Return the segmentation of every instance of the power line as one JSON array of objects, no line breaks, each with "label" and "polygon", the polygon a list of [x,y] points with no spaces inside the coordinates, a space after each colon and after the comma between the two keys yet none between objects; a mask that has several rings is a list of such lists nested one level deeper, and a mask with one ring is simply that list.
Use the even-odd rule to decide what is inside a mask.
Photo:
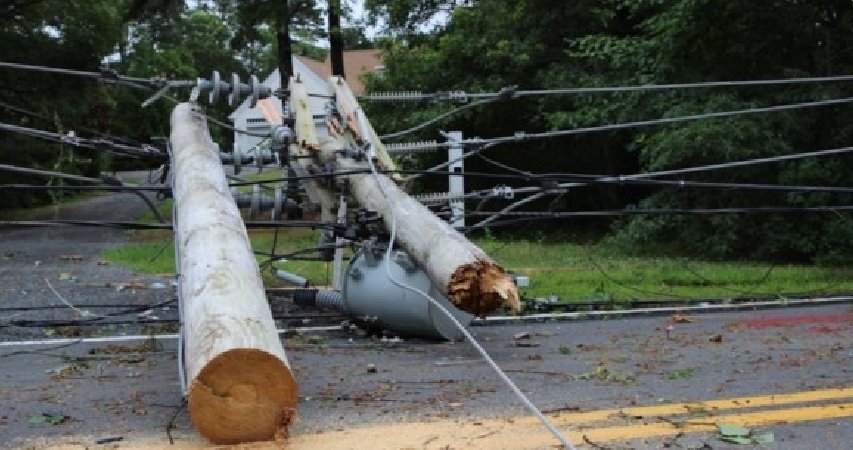
[{"label": "power line", "polygon": [[[100,137],[107,138],[118,141],[125,141],[135,145],[141,146],[143,144],[135,140],[124,137],[120,137],[105,133],[99,131],[88,127],[78,126],[72,126],[69,128],[77,129],[94,134]],[[42,114],[20,107],[0,101],[0,107],[15,112],[46,121],[51,121],[54,120]]]},{"label": "power line", "polygon": [[121,75],[114,71],[107,69],[98,72],[52,67],[0,61],[0,68],[4,68],[57,74],[97,79],[106,82],[127,81],[139,83],[161,83],[166,81],[158,78],[143,78]]},{"label": "power line", "polygon": [[708,182],[681,180],[635,179],[614,180],[612,177],[579,174],[566,176],[566,178],[575,178],[580,182],[587,185],[602,184],[654,186],[685,188],[717,189],[730,190],[751,190],[797,192],[810,192],[843,193],[848,194],[853,193],[853,187],[815,186],[744,183]]},{"label": "power line", "polygon": [[[141,223],[128,221],[105,221],[83,220],[38,220],[36,221],[0,221],[0,228],[26,228],[49,227],[66,227],[73,226],[138,230],[163,229],[172,229],[172,224]],[[339,230],[343,226],[319,222],[307,221],[245,221],[245,227],[252,229],[266,229],[279,227],[284,228],[299,228]]]},{"label": "power line", "polygon": [[[562,183],[548,188],[549,191],[585,186],[594,183],[621,183],[636,180],[691,173],[697,173],[739,167],[764,164],[810,158],[845,154],[853,152],[853,147],[841,147],[810,152],[806,152],[729,162],[658,171],[649,172],[626,175],[608,176],[581,182]],[[489,147],[488,145],[482,148],[473,150],[452,161],[438,165],[423,172],[432,172],[436,167],[445,166],[456,161],[473,155]],[[540,186],[530,186],[511,189],[516,193],[531,193],[546,190]],[[490,191],[479,191],[465,194],[469,197],[481,197]],[[422,176],[424,174],[418,174],[407,177],[407,180]],[[540,179],[550,180],[544,176],[537,175]],[[847,189],[845,188],[838,188],[826,187],[830,189]],[[504,169],[509,166],[501,165]],[[690,182],[699,184],[700,182]]]},{"label": "power line", "polygon": [[491,99],[479,100],[456,108],[426,121],[420,124],[405,130],[400,131],[380,136],[379,137],[381,140],[394,139],[420,130],[454,115],[465,110],[493,102],[497,101],[498,98]]},{"label": "power line", "polygon": [[687,209],[671,208],[649,209],[596,210],[586,211],[554,212],[471,212],[464,214],[468,216],[491,216],[495,215],[512,216],[527,216],[523,218],[492,222],[487,224],[465,227],[466,231],[490,227],[512,225],[537,221],[569,218],[627,216],[638,215],[704,215],[727,214],[764,214],[809,212],[820,213],[838,213],[842,211],[853,211],[853,206],[847,205],[840,205],[836,206],[796,207],[773,206],[763,207],[723,208],[697,208]]},{"label": "power line", "polygon": [[492,99],[500,97],[504,99],[535,96],[563,95],[649,91],[684,89],[756,86],[766,86],[796,84],[828,83],[853,81],[853,75],[840,75],[827,77],[805,77],[776,79],[721,81],[660,84],[651,84],[619,86],[556,88],[525,90],[518,90],[511,86],[506,87],[498,92],[467,93],[463,91],[424,93],[419,91],[397,92],[378,92],[358,97],[360,100],[375,101],[428,101],[445,100],[456,101],[469,98]]},{"label": "power line", "polygon": [[49,171],[31,168],[10,165],[0,164],[0,171],[6,171],[26,174],[31,175],[55,177],[91,184],[102,184],[106,180],[94,178],[53,171]]},{"label": "power line", "polygon": [[[174,103],[178,103],[178,99],[165,95],[169,88],[196,86],[197,80],[169,80],[158,77],[145,78],[122,75],[110,69],[105,69],[99,72],[77,70],[62,68],[8,62],[0,61],[0,68],[42,72],[70,76],[75,76],[94,79],[100,82],[124,85],[140,90],[152,91],[156,89],[155,95],[143,102],[143,107],[147,106],[154,101],[160,98],[164,98]],[[260,134],[236,128],[205,114],[200,114],[214,123],[242,134],[259,137],[265,137],[269,134]]]},{"label": "power line", "polygon": [[0,189],[15,190],[31,190],[29,191],[56,190],[83,191],[104,191],[125,192],[138,191],[161,192],[167,192],[171,191],[171,187],[159,186],[109,186],[105,185],[91,186],[87,185],[69,186],[53,186],[22,184],[0,184]]},{"label": "power line", "polygon": [[485,139],[478,138],[461,141],[463,145],[469,145],[477,146],[485,144],[499,144],[511,142],[518,142],[567,136],[595,132],[620,130],[648,126],[672,124],[690,121],[772,112],[777,112],[808,108],[847,104],[853,101],[853,97],[824,100],[743,109],[737,110],[713,112],[691,115],[604,125],[536,133],[517,132],[512,136],[497,137]]},{"label": "power line", "polygon": [[[574,446],[521,390],[515,384],[457,318],[453,314],[431,295],[424,291],[394,278],[390,270],[391,262],[391,255],[394,245],[397,228],[397,221],[396,212],[382,184],[372,158],[367,157],[366,160],[375,181],[387,204],[391,223],[389,240],[384,257],[385,261],[386,276],[391,283],[401,288],[419,295],[445,315],[469,342],[499,377],[521,401],[523,405],[536,416],[543,425],[565,448],[574,450]],[[366,119],[362,111],[357,111],[360,127],[366,129],[365,123]]]},{"label": "power line", "polygon": [[150,145],[144,144],[137,146],[128,145],[101,138],[95,139],[87,138],[83,138],[68,134],[64,134],[31,128],[0,122],[0,130],[8,131],[58,143],[97,150],[103,150],[103,147],[109,147],[108,151],[122,156],[133,157],[148,157],[155,156],[160,157],[164,156],[160,150]]}]

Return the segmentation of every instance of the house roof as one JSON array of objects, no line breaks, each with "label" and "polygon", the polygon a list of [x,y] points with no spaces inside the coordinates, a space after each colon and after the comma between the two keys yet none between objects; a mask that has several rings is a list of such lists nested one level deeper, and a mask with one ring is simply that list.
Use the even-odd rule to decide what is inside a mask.
[{"label": "house roof", "polygon": [[[344,61],[344,69],[345,77],[353,93],[357,96],[364,93],[365,87],[362,78],[364,74],[374,71],[383,64],[381,50],[371,49],[365,49],[363,50],[352,50],[344,51],[343,57]],[[331,69],[330,56],[327,54],[325,61],[320,61],[302,56],[296,56],[299,60],[324,80],[328,79],[331,75]]]}]

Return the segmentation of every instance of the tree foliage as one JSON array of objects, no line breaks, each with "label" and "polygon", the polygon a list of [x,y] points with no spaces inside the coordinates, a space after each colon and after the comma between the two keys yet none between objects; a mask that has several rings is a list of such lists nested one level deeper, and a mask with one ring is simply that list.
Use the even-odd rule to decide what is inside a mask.
[{"label": "tree foliage", "polygon": [[[721,2],[706,0],[503,1],[482,0],[454,9],[448,23],[437,33],[425,36],[415,34],[386,46],[386,71],[369,84],[375,90],[399,89],[493,91],[512,84],[524,88],[623,85],[817,76],[853,73],[847,50],[853,46],[853,3],[830,0],[751,2]],[[850,145],[849,105],[691,122],[677,125],[581,135],[567,139],[497,148],[489,154],[502,161],[530,171],[614,174],[660,170]],[[834,84],[702,89],[546,97],[483,107],[441,126],[445,129],[461,129],[468,135],[507,135],[516,130],[534,131],[560,129],[851,96],[849,84]],[[849,261],[853,228],[847,215],[748,215],[636,217],[613,224],[617,240],[633,249],[672,250],[711,257],[746,257],[831,262]],[[552,206],[569,209],[600,209],[613,207],[674,208],[848,204],[847,195],[591,187],[573,191]],[[841,156],[715,172],[690,177],[696,180],[853,186],[849,157]],[[386,131],[400,129],[436,114],[441,107],[417,108],[408,116],[376,104],[372,112]],[[402,24],[399,14],[429,1],[375,2],[386,6],[374,10],[392,24]],[[473,160],[468,170],[496,169]],[[550,206],[542,201],[534,209]]]},{"label": "tree foliage", "polygon": [[[263,76],[276,67],[277,61],[273,11],[280,2],[269,0],[242,1],[220,0],[189,2],[182,0],[121,0],[106,2],[90,0],[0,1],[0,45],[4,50],[2,60],[6,61],[97,72],[106,67],[121,74],[146,78],[189,79],[209,76],[214,69],[226,75],[233,71],[245,80],[250,72]],[[4,70],[0,71],[0,81],[4,87],[0,96],[0,121],[50,131],[75,131],[79,136],[90,137],[103,133],[133,143],[150,143],[154,137],[168,136],[171,104],[163,99],[144,109],[139,105],[154,92],[117,85],[100,84],[95,80],[57,74]],[[29,137],[4,132],[0,144],[0,160],[8,164],[96,176],[102,171],[144,166],[138,161],[110,157],[101,152],[66,148]],[[323,34],[318,8],[314,0],[291,1],[293,32],[306,38]],[[22,206],[47,200],[46,194],[0,195],[0,208]],[[233,133],[211,125],[213,137],[227,147]],[[0,171],[0,182],[34,182],[33,178]],[[208,113],[223,118],[231,111],[226,105],[208,106]],[[310,43],[296,43],[294,51],[322,56]]]}]

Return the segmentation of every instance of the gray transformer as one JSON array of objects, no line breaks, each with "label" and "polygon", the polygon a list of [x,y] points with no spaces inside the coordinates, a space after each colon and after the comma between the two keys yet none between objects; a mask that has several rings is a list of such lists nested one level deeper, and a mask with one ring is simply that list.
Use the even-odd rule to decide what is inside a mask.
[{"label": "gray transformer", "polygon": [[[380,249],[362,249],[354,255],[345,273],[343,283],[343,292],[341,309],[354,317],[373,321],[375,325],[405,335],[448,340],[460,340],[464,337],[460,331],[444,313],[420,294],[396,285],[389,280],[386,270],[385,251]],[[466,328],[475,317],[458,309],[444,297],[432,283],[424,272],[406,252],[394,251],[390,260],[390,272],[395,280],[429,294],[450,312]]]}]

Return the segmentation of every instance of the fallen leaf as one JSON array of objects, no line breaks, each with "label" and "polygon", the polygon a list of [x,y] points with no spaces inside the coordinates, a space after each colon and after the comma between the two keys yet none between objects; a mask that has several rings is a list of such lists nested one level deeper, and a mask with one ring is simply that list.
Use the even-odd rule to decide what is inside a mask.
[{"label": "fallen leaf", "polygon": [[530,339],[531,335],[532,334],[528,331],[524,331],[526,332],[522,332],[514,334],[513,337],[514,340],[529,339]]},{"label": "fallen leaf", "polygon": [[72,281],[72,282],[76,280],[76,276],[68,272],[64,272],[59,274],[59,280],[66,281]]},{"label": "fallen leaf", "polygon": [[693,318],[676,313],[671,316],[671,318],[672,322],[677,323],[692,323],[695,321]]},{"label": "fallen leaf", "polygon": [[725,437],[734,436],[748,436],[750,433],[750,429],[739,425],[727,423],[719,423],[718,427],[720,434]]},{"label": "fallen leaf", "polygon": [[753,441],[757,444],[761,444],[774,443],[775,439],[774,434],[770,432],[765,433],[753,436]]},{"label": "fallen leaf", "polygon": [[724,435],[719,438],[726,442],[742,445],[749,445],[753,443],[753,441],[751,438],[743,436],[728,436]]},{"label": "fallen leaf", "polygon": [[46,413],[40,413],[30,417],[29,422],[32,424],[45,424],[58,425],[63,423],[70,419],[70,416],[58,414]]}]

